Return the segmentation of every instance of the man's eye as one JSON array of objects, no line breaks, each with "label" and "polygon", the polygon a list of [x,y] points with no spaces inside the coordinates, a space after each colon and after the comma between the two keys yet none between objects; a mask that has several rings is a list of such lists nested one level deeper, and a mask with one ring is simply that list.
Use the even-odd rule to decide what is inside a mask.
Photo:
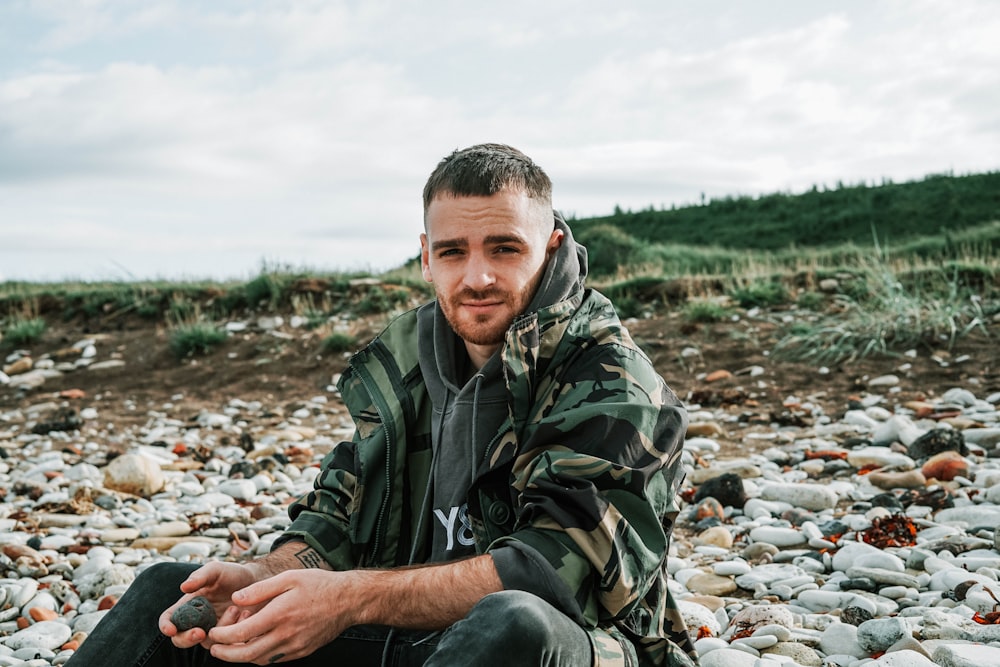
[{"label": "man's eye", "polygon": [[455,256],[460,254],[461,250],[454,248],[445,250],[439,253],[439,257]]},{"label": "man's eye", "polygon": [[501,246],[496,249],[496,252],[501,253],[514,253],[518,252],[517,248],[508,246]]}]

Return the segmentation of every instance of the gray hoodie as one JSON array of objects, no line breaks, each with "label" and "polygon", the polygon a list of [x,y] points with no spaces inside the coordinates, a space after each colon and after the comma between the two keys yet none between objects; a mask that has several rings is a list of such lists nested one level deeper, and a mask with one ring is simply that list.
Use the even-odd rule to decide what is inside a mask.
[{"label": "gray hoodie", "polygon": [[[467,517],[467,495],[473,483],[475,471],[492,441],[499,436],[498,430],[508,413],[508,393],[503,379],[499,353],[493,355],[479,371],[474,373],[464,343],[449,325],[435,300],[422,307],[418,314],[419,322],[418,345],[421,372],[434,408],[432,438],[434,457],[429,493],[430,515],[423,518],[432,525],[432,547],[429,562],[442,562],[475,554],[474,538]],[[586,249],[575,242],[568,227],[560,215],[555,213],[555,224],[565,235],[561,245],[550,259],[538,288],[526,311],[530,313],[559,302],[582,290],[587,271]]]}]

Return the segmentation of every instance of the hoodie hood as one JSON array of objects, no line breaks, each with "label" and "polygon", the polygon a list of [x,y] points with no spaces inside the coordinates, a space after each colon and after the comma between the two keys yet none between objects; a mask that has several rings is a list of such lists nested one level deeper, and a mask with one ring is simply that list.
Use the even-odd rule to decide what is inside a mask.
[{"label": "hoodie hood", "polygon": [[588,270],[587,249],[576,242],[569,227],[560,213],[554,211],[555,228],[563,231],[564,235],[562,243],[550,259],[534,297],[527,308],[526,313],[536,312],[541,309],[555,304],[582,290]]}]

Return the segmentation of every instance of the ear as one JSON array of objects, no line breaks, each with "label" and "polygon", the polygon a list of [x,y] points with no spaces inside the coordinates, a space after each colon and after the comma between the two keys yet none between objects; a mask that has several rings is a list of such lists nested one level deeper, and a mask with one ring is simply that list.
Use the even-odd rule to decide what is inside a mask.
[{"label": "ear", "polygon": [[557,228],[552,231],[546,246],[546,256],[549,257],[560,247],[565,236],[565,234],[563,230]]},{"label": "ear", "polygon": [[429,283],[433,283],[429,265],[429,250],[428,241],[426,233],[421,233],[420,237],[421,249],[421,270],[424,280]]}]

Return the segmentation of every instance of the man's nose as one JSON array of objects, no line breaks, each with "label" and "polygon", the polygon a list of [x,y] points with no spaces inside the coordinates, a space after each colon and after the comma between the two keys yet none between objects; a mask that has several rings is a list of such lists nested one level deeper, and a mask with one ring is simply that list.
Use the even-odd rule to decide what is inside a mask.
[{"label": "man's nose", "polygon": [[473,256],[467,263],[465,274],[465,281],[468,287],[475,290],[482,290],[491,286],[495,283],[495,273],[491,264],[486,258]]}]

